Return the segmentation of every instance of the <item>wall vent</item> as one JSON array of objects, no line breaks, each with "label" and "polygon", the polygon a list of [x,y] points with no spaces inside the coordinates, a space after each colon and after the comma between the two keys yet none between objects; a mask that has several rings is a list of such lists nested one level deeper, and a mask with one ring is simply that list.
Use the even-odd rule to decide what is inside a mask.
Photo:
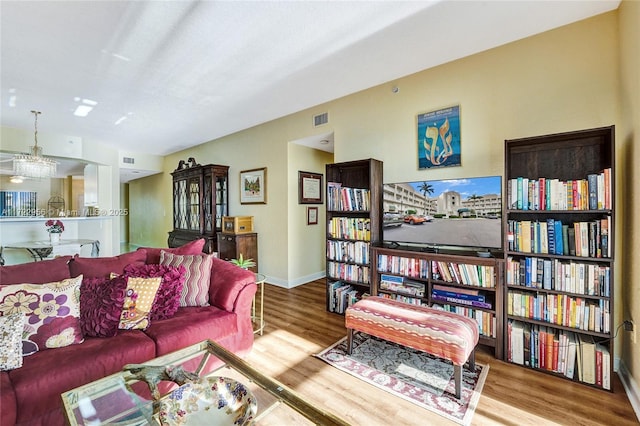
[{"label": "wall vent", "polygon": [[324,112],[326,113],[319,114],[314,116],[313,119],[314,127],[317,127],[328,123],[328,112]]},{"label": "wall vent", "polygon": [[130,157],[123,157],[123,163],[126,164],[134,164],[135,160],[134,158]]}]

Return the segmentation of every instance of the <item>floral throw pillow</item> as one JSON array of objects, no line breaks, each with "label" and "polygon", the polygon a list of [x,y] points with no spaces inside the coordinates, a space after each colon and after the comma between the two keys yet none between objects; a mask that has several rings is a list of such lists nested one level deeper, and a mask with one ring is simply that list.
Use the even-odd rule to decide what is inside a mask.
[{"label": "floral throw pillow", "polygon": [[58,348],[80,343],[84,340],[80,326],[80,307],[79,298],[82,276],[73,278],[60,281],[42,284],[17,284],[0,286],[0,314],[4,316],[20,312],[25,313],[26,319],[23,331],[24,347],[30,347],[37,351],[52,348]]},{"label": "floral throw pillow", "polygon": [[144,278],[161,277],[161,282],[150,316],[150,321],[160,320],[170,318],[174,315],[180,306],[180,297],[183,289],[185,269],[181,266],[177,267],[155,264],[148,264],[143,266],[129,265],[124,268],[123,277],[139,277]]},{"label": "floral throw pillow", "polygon": [[23,363],[22,346],[22,333],[24,328],[25,316],[21,311],[7,316],[0,316],[0,371],[5,371],[21,367]]},{"label": "floral throw pillow", "polygon": [[204,254],[198,255],[179,255],[164,251],[161,251],[160,265],[183,266],[185,269],[185,278],[179,305],[183,307],[190,306],[209,306],[209,292],[212,262],[213,256]]},{"label": "floral throw pillow", "polygon": [[119,326],[120,329],[138,329],[145,330],[150,325],[149,316],[161,281],[161,277],[149,278],[141,278],[131,277],[127,279],[127,286]]}]

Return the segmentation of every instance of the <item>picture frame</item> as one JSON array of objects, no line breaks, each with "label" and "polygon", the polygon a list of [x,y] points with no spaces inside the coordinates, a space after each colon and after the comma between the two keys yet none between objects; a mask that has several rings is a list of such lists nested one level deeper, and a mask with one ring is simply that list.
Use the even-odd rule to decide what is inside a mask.
[{"label": "picture frame", "polygon": [[460,105],[453,106],[417,115],[417,138],[418,170],[444,167],[457,166],[461,166],[461,144],[460,121]]},{"label": "picture frame", "polygon": [[240,172],[240,204],[267,204],[267,167],[245,170]]},{"label": "picture frame", "polygon": [[318,224],[318,207],[307,207],[307,225],[314,225]]},{"label": "picture frame", "polygon": [[323,204],[323,175],[319,173],[300,171],[298,173],[299,204]]}]

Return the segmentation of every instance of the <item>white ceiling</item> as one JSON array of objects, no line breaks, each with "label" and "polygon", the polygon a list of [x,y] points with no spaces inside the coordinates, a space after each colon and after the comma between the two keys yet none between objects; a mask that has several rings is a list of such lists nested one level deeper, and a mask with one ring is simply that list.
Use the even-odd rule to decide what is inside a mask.
[{"label": "white ceiling", "polygon": [[[37,126],[40,132],[55,132],[104,142],[126,151],[166,155],[313,106],[444,63],[617,8],[619,0],[573,1],[353,1],[22,1],[0,1],[1,35],[1,126],[33,129],[32,109],[43,111]],[[98,103],[84,119],[72,114],[83,99]]]}]

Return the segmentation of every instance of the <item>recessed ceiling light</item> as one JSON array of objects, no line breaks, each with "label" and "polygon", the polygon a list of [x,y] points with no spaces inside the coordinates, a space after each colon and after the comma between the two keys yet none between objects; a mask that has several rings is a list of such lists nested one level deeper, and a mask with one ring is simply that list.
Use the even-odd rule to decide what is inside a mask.
[{"label": "recessed ceiling light", "polygon": [[23,183],[23,177],[21,176],[13,176],[10,178],[10,182],[13,183]]},{"label": "recessed ceiling light", "polygon": [[74,112],[74,115],[81,117],[86,117],[88,114],[93,108],[93,107],[85,105],[79,105]]}]

